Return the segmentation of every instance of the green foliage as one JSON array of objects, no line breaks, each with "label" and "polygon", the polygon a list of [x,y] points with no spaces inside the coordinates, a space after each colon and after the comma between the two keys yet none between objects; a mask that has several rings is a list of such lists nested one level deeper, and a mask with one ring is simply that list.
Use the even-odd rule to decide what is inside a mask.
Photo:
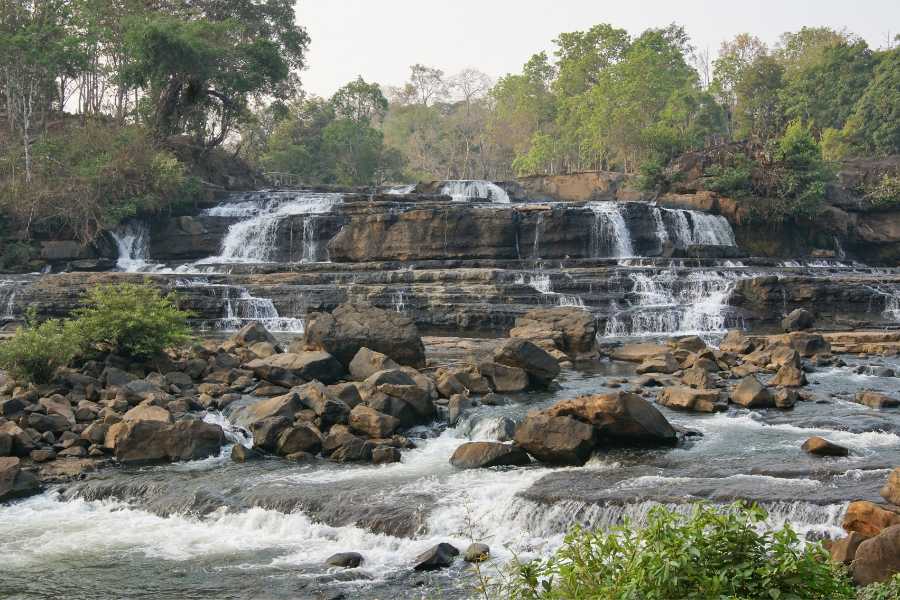
[{"label": "green foliage", "polygon": [[814,215],[825,197],[827,183],[834,179],[834,174],[822,158],[821,149],[812,134],[810,128],[799,121],[794,121],[789,124],[781,138],[777,141],[773,153],[774,163],[768,170],[770,174],[769,189],[772,195],[782,200],[785,213],[791,216],[801,216],[810,217]]},{"label": "green foliage", "polygon": [[53,319],[37,324],[31,311],[25,327],[20,327],[10,339],[0,343],[0,367],[19,381],[27,381],[40,384],[49,382],[58,368],[68,365],[78,353],[81,347],[80,333],[73,325],[72,321],[61,321]]},{"label": "green foliage", "polygon": [[870,185],[864,186],[863,191],[865,199],[873,206],[881,208],[892,208],[900,205],[900,175],[894,174],[884,173],[878,182]]},{"label": "green foliage", "polygon": [[803,544],[795,532],[788,527],[777,531],[759,531],[766,516],[762,509],[737,505],[723,510],[700,504],[686,517],[662,507],[652,508],[644,528],[634,528],[628,523],[607,533],[576,528],[566,537],[564,545],[549,559],[518,565],[504,597],[532,600],[542,599],[653,600],[728,598],[746,600],[851,600],[854,596],[853,587],[843,568],[830,561],[827,552],[818,544]]},{"label": "green foliage", "polygon": [[98,285],[88,290],[85,300],[85,306],[75,311],[74,326],[79,333],[87,352],[110,352],[140,358],[147,358],[158,354],[167,348],[183,344],[190,339],[190,330],[187,323],[190,313],[177,309],[176,298],[172,294],[163,296],[157,288],[148,282],[143,284]]},{"label": "green foliage", "polygon": [[875,70],[873,78],[855,106],[844,128],[845,135],[860,153],[883,155],[900,153],[900,47],[885,52],[878,58],[879,62]]},{"label": "green foliage", "polygon": [[657,159],[649,159],[641,163],[637,180],[637,188],[643,191],[654,192],[663,192],[668,186],[668,180],[665,173],[666,165],[664,161]]},{"label": "green foliage", "polygon": [[885,582],[872,584],[859,590],[857,596],[857,600],[900,600],[900,572]]},{"label": "green foliage", "polygon": [[738,155],[730,165],[713,165],[705,172],[704,188],[732,198],[741,198],[752,194],[753,190],[752,176],[755,163],[743,155]]},{"label": "green foliage", "polygon": [[776,137],[783,127],[783,109],[781,99],[781,90],[783,86],[784,68],[778,61],[769,56],[762,55],[745,68],[735,87],[736,104],[734,117],[737,138],[752,138],[759,141],[765,142]]},{"label": "green foliage", "polygon": [[0,272],[23,272],[28,270],[29,262],[36,257],[35,249],[28,243],[17,241],[12,242],[4,242],[0,254]]}]

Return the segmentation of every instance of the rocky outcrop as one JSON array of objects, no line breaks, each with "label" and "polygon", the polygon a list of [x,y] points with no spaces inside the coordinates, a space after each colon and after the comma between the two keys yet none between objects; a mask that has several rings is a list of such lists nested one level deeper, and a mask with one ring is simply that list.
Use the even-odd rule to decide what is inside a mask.
[{"label": "rocky outcrop", "polygon": [[209,457],[218,453],[225,441],[224,434],[220,426],[193,419],[185,419],[172,424],[154,420],[124,421],[115,424],[110,427],[105,440],[105,446],[111,450],[119,462],[150,462],[195,460]]},{"label": "rocky outcrop", "polygon": [[37,478],[31,473],[22,469],[20,459],[16,457],[0,457],[0,502],[18,497],[27,496],[39,492],[41,487]]},{"label": "rocky outcrop", "polygon": [[855,501],[848,506],[842,524],[843,529],[849,532],[855,531],[866,537],[871,537],[876,535],[886,528],[900,524],[900,508],[884,505],[879,505],[866,501]]},{"label": "rocky outcrop", "polygon": [[662,390],[657,398],[657,403],[672,409],[707,413],[727,410],[727,405],[721,401],[719,390],[711,389],[698,389],[682,386],[672,386]]},{"label": "rocky outcrop", "polygon": [[502,343],[493,353],[492,359],[494,363],[510,367],[521,369],[526,372],[532,384],[540,387],[546,386],[560,374],[560,364],[548,353],[529,341],[521,339],[512,338]]},{"label": "rocky outcrop", "polygon": [[538,309],[531,311],[516,319],[516,325],[509,333],[510,337],[527,339],[546,349],[554,348],[564,353],[573,360],[585,360],[597,356],[596,341],[597,330],[595,318],[587,310],[571,307],[557,307],[559,308]]},{"label": "rocky outcrop", "polygon": [[324,350],[339,360],[343,365],[348,366],[361,348],[367,348],[386,355],[399,364],[419,368],[425,367],[425,355],[424,346],[414,323],[404,315],[380,309],[367,304],[342,304],[331,313],[313,313],[309,315],[303,340],[307,348]]}]

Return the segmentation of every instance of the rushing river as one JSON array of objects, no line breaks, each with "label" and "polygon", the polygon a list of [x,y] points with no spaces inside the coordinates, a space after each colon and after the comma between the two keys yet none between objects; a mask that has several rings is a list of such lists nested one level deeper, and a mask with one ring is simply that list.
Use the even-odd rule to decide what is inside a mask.
[{"label": "rushing river", "polygon": [[[461,560],[447,571],[425,574],[410,570],[416,554],[444,540],[464,549],[473,538],[489,544],[497,563],[551,553],[573,522],[604,528],[627,516],[639,522],[656,502],[677,506],[697,497],[725,503],[740,498],[759,501],[768,508],[773,526],[788,522],[812,539],[837,535],[846,502],[856,499],[874,499],[890,468],[900,463],[900,415],[895,411],[875,411],[846,400],[861,387],[900,393],[900,379],[855,375],[852,363],[845,367],[823,369],[808,376],[817,401],[801,402],[793,411],[732,411],[711,415],[663,411],[672,423],[703,434],[674,449],[612,452],[593,458],[584,468],[518,468],[460,471],[447,462],[457,445],[469,440],[505,439],[511,424],[530,410],[582,393],[604,391],[616,379],[634,374],[631,364],[602,362],[590,371],[567,371],[553,391],[510,397],[507,405],[473,408],[456,428],[419,428],[411,433],[418,447],[404,452],[402,462],[390,465],[294,464],[275,458],[241,464],[231,462],[227,448],[220,457],[190,463],[103,472],[0,509],[0,598],[58,598],[468,598],[475,580]],[[799,445],[810,435],[820,435],[851,449],[848,458],[819,458],[802,453]],[[359,569],[326,568],[323,561],[333,553],[359,551],[366,560]],[[226,415],[207,415],[227,424]]]}]

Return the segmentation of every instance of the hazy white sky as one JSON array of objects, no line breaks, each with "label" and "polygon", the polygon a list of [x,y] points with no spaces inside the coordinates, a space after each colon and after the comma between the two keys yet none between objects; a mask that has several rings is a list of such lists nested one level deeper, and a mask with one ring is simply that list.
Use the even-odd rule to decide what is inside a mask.
[{"label": "hazy white sky", "polygon": [[720,42],[746,30],[773,44],[781,32],[799,29],[802,25],[845,28],[865,38],[871,46],[879,47],[900,30],[900,0],[680,0],[442,0],[299,0],[296,6],[300,22],[306,26],[312,39],[307,68],[302,75],[305,89],[325,97],[358,75],[384,85],[398,85],[405,81],[409,65],[419,62],[442,69],[449,74],[466,67],[476,67],[495,78],[509,72],[516,72],[533,53],[552,48],[552,39],[560,32],[582,30],[606,21],[635,34],[649,27],[664,26],[674,21],[684,26],[698,48],[709,48],[714,55]]}]

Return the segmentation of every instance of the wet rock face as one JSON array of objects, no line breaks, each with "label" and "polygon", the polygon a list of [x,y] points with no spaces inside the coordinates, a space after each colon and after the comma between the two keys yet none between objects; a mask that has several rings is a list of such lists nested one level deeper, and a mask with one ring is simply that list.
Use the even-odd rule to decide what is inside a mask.
[{"label": "wet rock face", "polygon": [[515,443],[541,462],[562,465],[583,465],[589,458],[595,446],[595,435],[592,427],[573,418],[565,416],[552,416],[539,413],[526,417],[516,430]]},{"label": "wet rock face", "polygon": [[153,420],[135,421],[123,421],[112,426],[107,433],[105,444],[120,462],[149,462],[195,460],[206,458],[218,453],[225,441],[224,433],[220,426],[193,419],[187,419],[171,424]]},{"label": "wet rock face", "polygon": [[398,313],[377,308],[367,304],[343,304],[330,313],[313,313],[309,315],[303,342],[309,348],[321,349],[331,354],[344,365],[348,367],[361,348],[367,348],[384,354],[400,364],[418,368],[425,367],[425,350],[417,328],[411,319]]},{"label": "wet rock face", "polygon": [[41,487],[36,477],[31,473],[21,469],[20,459],[16,457],[0,457],[0,502],[10,499],[34,494],[39,492]]},{"label": "wet rock face", "polygon": [[467,442],[456,449],[450,459],[450,463],[455,467],[463,469],[495,467],[496,466],[520,466],[529,464],[530,460],[525,451],[513,445],[491,442]]},{"label": "wet rock face", "polygon": [[414,570],[419,571],[428,571],[446,568],[452,565],[456,558],[460,553],[458,549],[450,544],[446,543],[441,543],[419,555],[415,560]]}]

